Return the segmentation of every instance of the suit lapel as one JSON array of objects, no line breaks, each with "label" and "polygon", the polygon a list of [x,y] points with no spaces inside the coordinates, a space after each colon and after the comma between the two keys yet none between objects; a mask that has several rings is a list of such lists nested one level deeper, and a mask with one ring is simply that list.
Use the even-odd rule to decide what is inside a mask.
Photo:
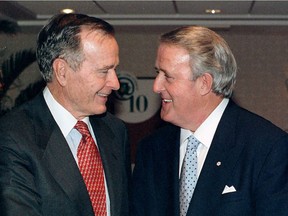
[{"label": "suit lapel", "polygon": [[60,186],[65,192],[71,201],[75,204],[75,208],[80,212],[79,215],[93,215],[93,212],[89,196],[83,180],[76,163],[68,146],[68,145],[61,132],[59,128],[55,128],[55,129],[52,133],[50,138],[47,144],[47,147],[43,157],[43,159],[47,165],[47,167],[53,177]]},{"label": "suit lapel", "polygon": [[51,175],[67,195],[71,201],[75,205],[75,209],[79,210],[79,215],[93,215],[92,207],[88,193],[86,187],[74,158],[67,143],[49,110],[43,97],[42,92],[35,100],[34,105],[30,106],[30,110],[33,114],[32,116],[40,119],[37,119],[38,125],[35,125],[38,142],[42,146],[38,146],[44,150],[42,161],[43,159],[43,164],[45,164]]},{"label": "suit lapel", "polygon": [[[93,211],[90,199],[84,182],[74,158],[66,141],[51,114],[45,102],[42,93],[37,99],[36,104],[40,103],[41,105],[36,108],[38,113],[36,116],[40,116],[42,124],[39,128],[44,128],[46,137],[42,137],[42,130],[37,132],[39,134],[39,138],[44,141],[40,143],[47,143],[47,145],[43,144],[42,148],[44,152],[43,158],[44,164],[46,164],[49,171],[53,177],[74,204],[76,209],[79,210],[79,215],[93,215]],[[123,164],[119,164],[119,158],[121,154],[121,150],[117,144],[113,133],[110,128],[103,119],[106,117],[100,116],[102,117],[92,116],[90,119],[102,159],[109,193],[111,213],[121,209],[119,200],[121,200],[122,188],[118,182],[122,176],[120,172],[123,170]]]},{"label": "suit lapel", "polygon": [[[214,209],[217,208],[217,204],[220,199],[223,190],[226,185],[230,186],[228,182],[234,167],[242,151],[243,145],[235,143],[236,123],[237,123],[238,109],[236,105],[231,101],[224,112],[216,131],[204,164],[195,189],[193,197],[190,204],[189,210],[187,215],[213,215]],[[209,207],[207,209],[207,205],[203,205],[203,203],[209,203]]]},{"label": "suit lapel", "polygon": [[115,137],[113,132],[104,120],[106,117],[99,118],[96,116],[94,116],[89,119],[93,128],[94,133],[96,137],[97,143],[101,156],[105,173],[106,180],[108,188],[109,195],[110,201],[110,206],[111,212],[117,212],[117,210],[121,209],[121,199],[120,195],[122,194],[122,186],[118,183],[123,181],[121,181],[122,176],[121,172],[123,169],[124,164],[119,162],[119,158],[121,154],[119,147],[116,142]]}]

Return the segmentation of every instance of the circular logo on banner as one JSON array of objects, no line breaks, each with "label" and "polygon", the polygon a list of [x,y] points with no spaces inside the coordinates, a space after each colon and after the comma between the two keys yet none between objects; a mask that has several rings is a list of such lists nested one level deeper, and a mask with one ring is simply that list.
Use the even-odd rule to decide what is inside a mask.
[{"label": "circular logo on banner", "polygon": [[120,84],[120,89],[114,93],[117,99],[122,101],[129,100],[134,93],[137,87],[137,82],[136,78],[128,74],[123,75],[119,74],[118,73],[118,77]]},{"label": "circular logo on banner", "polygon": [[119,72],[118,77],[120,84],[120,89],[115,92],[115,102],[114,106],[115,110],[115,115],[124,121],[128,123],[139,123],[145,121],[149,119],[155,115],[159,109],[161,102],[159,95],[153,92],[153,86],[154,78],[138,78],[126,72]]}]

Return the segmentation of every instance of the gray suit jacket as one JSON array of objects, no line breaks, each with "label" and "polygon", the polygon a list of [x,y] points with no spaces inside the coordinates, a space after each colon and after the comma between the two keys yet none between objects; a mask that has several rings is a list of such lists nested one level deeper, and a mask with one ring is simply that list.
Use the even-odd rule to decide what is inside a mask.
[{"label": "gray suit jacket", "polygon": [[[54,216],[90,216],[94,215],[88,193],[81,175],[67,143],[46,104],[42,94],[39,94],[36,98],[17,109],[9,113],[0,120],[0,202],[1,216],[14,216],[18,215],[27,216],[41,215]],[[126,128],[122,122],[114,117],[110,113],[99,116],[90,116],[90,121],[96,137],[103,163],[109,192],[112,216],[125,216],[129,215],[129,205],[128,200],[129,194],[130,170],[130,153]]]}]

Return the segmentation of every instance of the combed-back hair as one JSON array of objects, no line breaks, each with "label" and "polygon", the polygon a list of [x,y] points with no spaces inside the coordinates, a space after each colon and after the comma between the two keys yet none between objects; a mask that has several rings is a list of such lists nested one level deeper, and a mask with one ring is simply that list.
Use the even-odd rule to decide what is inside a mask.
[{"label": "combed-back hair", "polygon": [[101,19],[81,14],[60,14],[52,17],[48,23],[48,24],[43,27],[38,36],[37,45],[36,56],[37,54],[37,60],[41,74],[46,82],[51,82],[52,80],[53,69],[52,65],[54,60],[57,58],[61,58],[66,60],[71,68],[74,70],[78,70],[85,57],[82,51],[81,39],[79,34],[83,28],[90,30],[98,32],[104,36],[108,35],[114,37],[115,33],[113,26]]},{"label": "combed-back hair", "polygon": [[225,40],[219,35],[213,31],[205,27],[195,26],[185,26],[176,29],[164,34],[160,38],[160,43],[164,43],[178,46],[183,48],[188,51],[190,58],[190,62],[192,73],[192,79],[194,80],[201,76],[205,73],[209,73],[213,77],[213,81],[212,90],[215,94],[220,95],[227,98],[231,97],[236,81],[237,66],[236,61],[232,52]]}]

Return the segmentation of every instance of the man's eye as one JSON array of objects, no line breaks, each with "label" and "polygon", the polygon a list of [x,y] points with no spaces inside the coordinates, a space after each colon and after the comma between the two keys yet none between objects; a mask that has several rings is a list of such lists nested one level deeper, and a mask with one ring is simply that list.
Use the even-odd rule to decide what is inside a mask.
[{"label": "man's eye", "polygon": [[169,74],[165,74],[165,78],[168,80],[173,80],[174,78],[173,77],[168,75]]}]

